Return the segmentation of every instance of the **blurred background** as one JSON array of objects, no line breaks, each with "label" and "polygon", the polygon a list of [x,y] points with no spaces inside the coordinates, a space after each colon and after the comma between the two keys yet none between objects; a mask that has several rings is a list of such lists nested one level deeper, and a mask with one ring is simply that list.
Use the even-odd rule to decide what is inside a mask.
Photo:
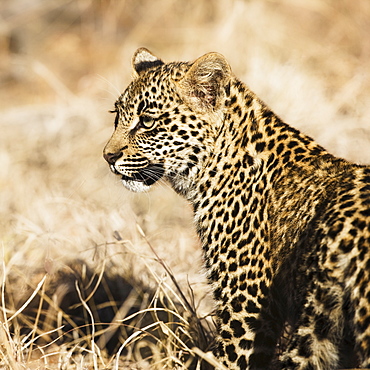
[{"label": "blurred background", "polygon": [[[212,50],[225,54],[235,74],[254,91],[284,120],[313,137],[321,144],[337,155],[360,163],[370,163],[370,2],[366,0],[114,0],[0,0],[0,226],[2,273],[2,281],[9,292],[8,300],[1,305],[14,313],[18,305],[36,289],[43,276],[52,282],[61,270],[68,269],[75,262],[99,270],[104,265],[108,274],[139,280],[146,286],[155,287],[158,283],[153,276],[166,276],[151,248],[169,265],[180,285],[191,288],[201,316],[213,311],[208,296],[204,300],[205,284],[199,247],[194,233],[189,206],[168,188],[159,186],[148,194],[132,194],[127,192],[110,172],[101,155],[103,147],[113,131],[113,117],[108,112],[131,79],[131,57],[138,47],[145,46],[165,61],[181,60],[190,61]],[[52,295],[59,283],[54,281]]]}]

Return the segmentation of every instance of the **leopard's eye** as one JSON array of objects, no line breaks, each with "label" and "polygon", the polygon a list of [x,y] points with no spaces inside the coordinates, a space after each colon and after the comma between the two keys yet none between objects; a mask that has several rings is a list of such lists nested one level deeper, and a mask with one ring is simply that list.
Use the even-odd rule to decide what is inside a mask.
[{"label": "leopard's eye", "polygon": [[152,116],[145,114],[143,114],[133,121],[132,125],[129,128],[129,132],[132,136],[138,133],[142,133],[146,131],[148,131],[154,128],[156,121]]},{"label": "leopard's eye", "polygon": [[141,115],[139,119],[139,126],[143,128],[148,129],[152,128],[155,122],[154,118],[148,115]]}]

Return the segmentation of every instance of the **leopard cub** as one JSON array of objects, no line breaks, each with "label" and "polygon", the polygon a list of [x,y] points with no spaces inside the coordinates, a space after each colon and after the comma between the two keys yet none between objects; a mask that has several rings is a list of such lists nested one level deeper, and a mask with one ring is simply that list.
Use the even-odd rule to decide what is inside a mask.
[{"label": "leopard cub", "polygon": [[[112,171],[121,178],[124,186],[133,191],[146,191],[157,181],[166,181],[192,204],[197,231],[202,244],[205,265],[216,305],[219,334],[216,353],[221,363],[231,369],[335,369],[348,366],[370,367],[370,167],[357,165],[333,156],[307,136],[283,122],[243,83],[234,76],[228,63],[222,55],[210,52],[191,63],[181,62],[165,63],[142,47],[133,56],[134,79],[115,103],[115,130],[104,150],[104,156]],[[283,346],[279,346],[283,332],[288,326],[291,332]]]}]

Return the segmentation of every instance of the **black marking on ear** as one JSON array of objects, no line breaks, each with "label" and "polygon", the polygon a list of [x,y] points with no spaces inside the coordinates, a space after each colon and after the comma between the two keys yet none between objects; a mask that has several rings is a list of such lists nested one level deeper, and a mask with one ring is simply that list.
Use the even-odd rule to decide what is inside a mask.
[{"label": "black marking on ear", "polygon": [[145,48],[139,48],[134,54],[132,60],[132,65],[135,71],[139,76],[141,73],[153,68],[163,65],[165,63],[160,59],[158,58],[147,49]]},{"label": "black marking on ear", "polygon": [[144,61],[139,63],[135,65],[135,71],[139,74],[147,70],[160,66],[164,64],[164,62],[160,60],[155,60],[157,61]]}]

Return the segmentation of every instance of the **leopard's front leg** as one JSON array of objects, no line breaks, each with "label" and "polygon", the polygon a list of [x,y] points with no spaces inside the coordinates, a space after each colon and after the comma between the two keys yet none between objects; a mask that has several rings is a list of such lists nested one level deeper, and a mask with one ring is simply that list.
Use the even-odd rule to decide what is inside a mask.
[{"label": "leopard's front leg", "polygon": [[273,276],[267,243],[261,243],[260,237],[266,234],[260,230],[253,241],[251,233],[241,236],[237,243],[237,248],[231,246],[226,242],[217,247],[208,247],[205,254],[208,276],[213,287],[214,295],[217,305],[217,317],[219,329],[219,335],[216,355],[225,366],[230,369],[268,369],[276,350],[276,344],[282,330],[285,321],[273,292],[276,279],[273,285]]},{"label": "leopard's front leg", "polygon": [[[219,308],[217,313],[217,317],[219,326],[219,333],[218,344],[216,350],[216,354],[220,361],[229,369],[268,369],[275,354],[277,341],[280,336],[283,327],[284,319],[277,313],[279,311],[274,302],[271,302],[271,294],[262,279],[248,280],[246,277],[249,272],[243,272],[238,276],[231,274],[226,274],[221,284],[228,282],[228,286],[223,289],[216,289],[215,292]],[[237,284],[240,284],[238,292],[236,289]],[[253,276],[253,271],[249,273]]]}]

